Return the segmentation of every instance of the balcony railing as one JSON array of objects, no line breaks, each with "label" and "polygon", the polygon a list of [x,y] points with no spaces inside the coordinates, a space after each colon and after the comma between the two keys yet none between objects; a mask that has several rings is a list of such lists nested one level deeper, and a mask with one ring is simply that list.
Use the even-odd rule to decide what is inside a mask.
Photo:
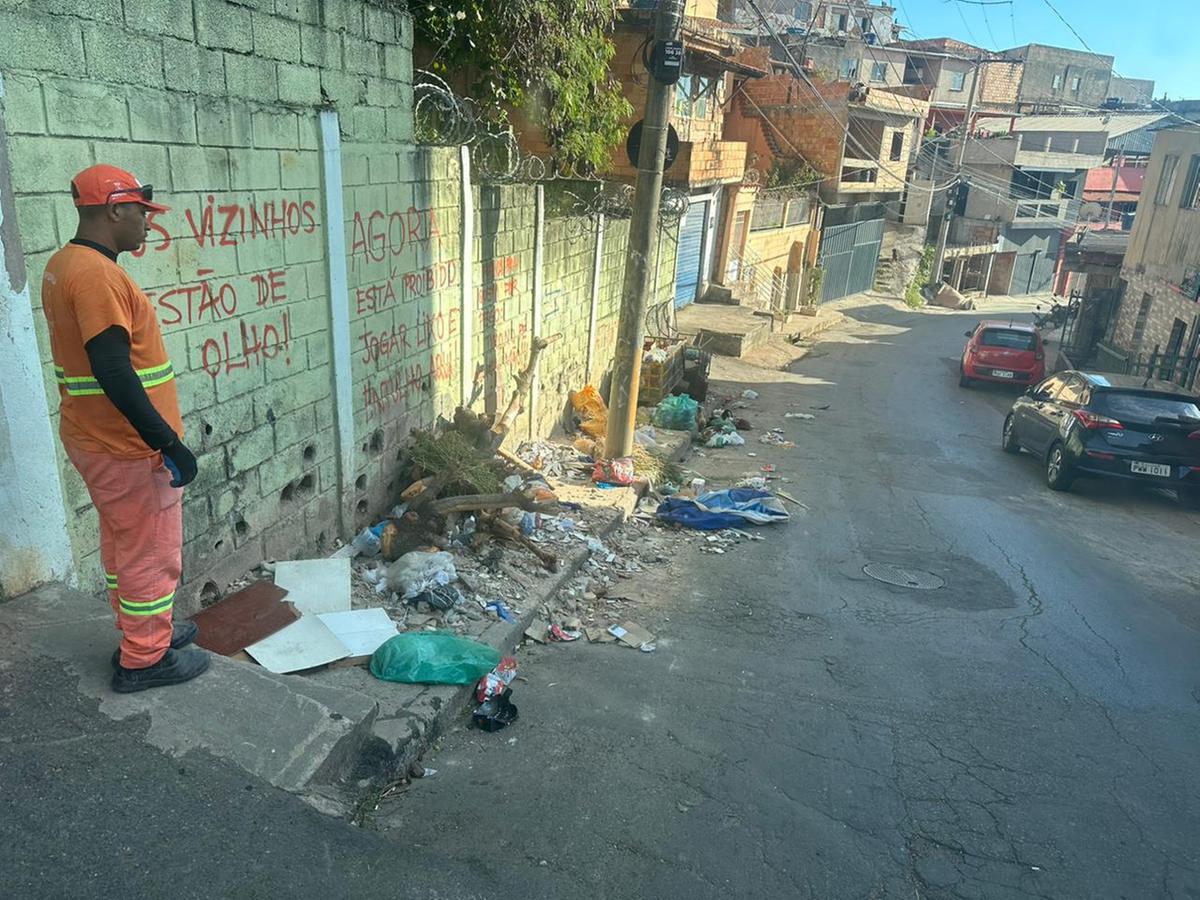
[{"label": "balcony railing", "polygon": [[1066,223],[1070,206],[1070,200],[1061,199],[1055,200],[1016,201],[1012,222],[1013,226],[1038,227],[1050,227],[1056,224]]}]

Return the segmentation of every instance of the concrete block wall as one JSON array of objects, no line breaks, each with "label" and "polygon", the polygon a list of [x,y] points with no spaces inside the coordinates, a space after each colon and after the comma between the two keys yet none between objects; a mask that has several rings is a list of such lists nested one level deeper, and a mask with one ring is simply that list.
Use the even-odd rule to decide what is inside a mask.
[{"label": "concrete block wall", "polygon": [[[76,216],[68,195],[69,177],[95,161],[132,169],[172,210],[153,217],[148,245],[121,260],[156,311],[177,373],[186,434],[200,461],[200,478],[185,492],[183,610],[217,594],[261,560],[324,552],[395,503],[400,462],[410,430],[451,414],[463,394],[461,346],[464,315],[472,325],[472,371],[479,365],[485,388],[481,407],[502,410],[535,331],[565,335],[543,360],[535,412],[518,422],[517,438],[546,433],[562,416],[567,392],[586,383],[588,334],[593,331],[593,379],[606,376],[614,348],[627,223],[607,222],[595,321],[591,320],[595,224],[548,218],[542,229],[542,315],[533,320],[537,190],[533,185],[471,186],[475,242],[463,253],[463,174],[459,149],[417,147],[412,144],[411,21],[389,5],[359,0],[331,3],[260,0],[251,7],[218,0],[108,0],[103,4],[26,5],[6,12],[0,35],[0,175],[4,250],[22,261],[27,274],[2,288],[33,320],[25,369],[44,375],[47,447],[57,426],[58,397],[40,303],[41,274],[50,255],[74,234]],[[99,588],[98,523],[83,484],[59,450],[56,470],[39,497],[63,496],[60,527],[71,539],[54,560],[37,541],[12,531],[0,546],[0,573],[20,567],[20,577],[0,582],[0,594],[13,594],[54,576]],[[674,245],[660,256],[659,297],[670,298],[674,270]],[[9,442],[0,443],[0,474],[7,482],[20,465]],[[328,171],[326,158],[331,111],[341,155],[338,171]],[[348,329],[349,365],[335,365],[337,323]],[[340,222],[325,220],[331,184],[341,187]],[[346,253],[334,266],[327,254],[336,232]],[[350,403],[338,408],[337,387],[348,387]]]},{"label": "concrete block wall", "polygon": [[[184,565],[190,579],[217,586],[260,560],[330,543],[337,533],[328,330],[328,275],[325,261],[317,107],[337,108],[347,135],[411,141],[411,23],[406,15],[358,0],[330,4],[263,1],[250,7],[218,0],[110,0],[103,4],[26,4],[6,11],[0,35],[0,70],[12,181],[44,366],[49,372],[50,356],[40,312],[40,275],[50,255],[74,233],[76,220],[67,189],[71,175],[96,161],[124,166],[152,185],[171,211],[153,217],[149,243],[122,261],[156,310],[176,370],[188,441],[198,454],[202,474],[186,495]],[[81,480],[59,457],[76,570],[83,584],[99,574],[96,518]],[[58,391],[47,378],[47,398],[56,429]]]},{"label": "concrete block wall", "polygon": [[341,149],[350,330],[353,462],[346,516],[356,530],[376,521],[379,511],[393,506],[400,486],[395,479],[403,449],[413,428],[426,428],[440,416],[451,416],[460,399],[463,262],[461,242],[461,166],[458,148],[419,148],[388,142],[344,142]]},{"label": "concrete block wall", "polygon": [[[534,334],[534,291],[537,190],[534,185],[481,185],[474,188],[475,206],[474,299],[472,332],[476,358],[484,364],[482,403],[478,407],[493,415],[502,415],[511,398],[516,375],[526,367]],[[516,437],[529,437],[529,398],[513,431]]]}]

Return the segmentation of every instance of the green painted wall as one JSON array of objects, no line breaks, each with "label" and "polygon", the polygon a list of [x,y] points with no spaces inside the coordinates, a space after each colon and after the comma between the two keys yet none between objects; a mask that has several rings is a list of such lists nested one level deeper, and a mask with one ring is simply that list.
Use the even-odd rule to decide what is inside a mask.
[{"label": "green painted wall", "polygon": [[[364,0],[264,0],[249,6],[216,0],[58,0],[6,6],[0,40],[3,113],[21,248],[27,263],[43,370],[50,375],[51,360],[40,309],[40,276],[50,255],[74,234],[76,217],[67,192],[70,176],[96,161],[120,165],[136,173],[172,210],[155,217],[147,247],[121,260],[155,307],[178,375],[187,439],[199,456],[201,475],[185,494],[185,606],[209,583],[218,591],[262,560],[327,551],[339,535],[339,500],[348,532],[372,521],[396,502],[398,461],[410,431],[452,414],[461,394],[460,345],[464,315],[471,316],[474,367],[483,366],[483,408],[503,409],[534,334],[535,186],[473,186],[474,230],[469,308],[463,306],[462,190],[459,149],[413,146],[411,23],[407,15]],[[528,410],[517,427],[520,438],[548,433],[562,420],[569,392],[585,384],[595,238],[594,221],[546,214],[541,334],[563,336],[544,357],[534,417]],[[340,120],[346,295],[330,298],[319,122],[321,109],[335,109]],[[610,221],[606,227],[592,379],[602,382],[612,362],[627,222]],[[331,310],[350,320],[353,449],[346,496],[339,498]],[[80,584],[100,585],[96,517],[83,484],[59,453],[67,520]],[[659,295],[668,299],[675,255],[664,253]],[[47,399],[57,429],[57,387],[46,377]]]}]

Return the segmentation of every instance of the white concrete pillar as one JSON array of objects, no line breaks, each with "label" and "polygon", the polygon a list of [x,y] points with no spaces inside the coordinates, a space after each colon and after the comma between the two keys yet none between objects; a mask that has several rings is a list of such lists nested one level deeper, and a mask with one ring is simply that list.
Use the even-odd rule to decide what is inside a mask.
[{"label": "white concrete pillar", "polygon": [[[42,583],[56,580],[73,581],[75,577],[73,556],[68,535],[62,483],[35,328],[34,313],[15,211],[2,109],[0,113],[0,524],[0,600],[20,594]],[[5,92],[0,81],[0,100]]]},{"label": "white concrete pillar", "polygon": [[324,231],[327,267],[333,390],[335,406],[335,431],[337,443],[336,466],[337,470],[339,530],[346,536],[349,519],[347,505],[353,495],[350,482],[354,476],[355,444],[353,406],[349,295],[345,243],[345,221],[339,122],[337,111],[325,110],[320,113]]}]

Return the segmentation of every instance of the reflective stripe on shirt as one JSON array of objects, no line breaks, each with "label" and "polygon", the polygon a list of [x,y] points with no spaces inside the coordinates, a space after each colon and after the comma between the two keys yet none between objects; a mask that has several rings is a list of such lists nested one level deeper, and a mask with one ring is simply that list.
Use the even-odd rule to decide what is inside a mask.
[{"label": "reflective stripe on shirt", "polygon": [[[103,395],[104,391],[97,380],[90,376],[67,376],[61,366],[55,366],[55,375],[58,382],[70,396],[92,396]],[[135,373],[146,389],[171,381],[174,377],[173,365],[169,361],[161,365],[142,369],[136,369]]]}]

